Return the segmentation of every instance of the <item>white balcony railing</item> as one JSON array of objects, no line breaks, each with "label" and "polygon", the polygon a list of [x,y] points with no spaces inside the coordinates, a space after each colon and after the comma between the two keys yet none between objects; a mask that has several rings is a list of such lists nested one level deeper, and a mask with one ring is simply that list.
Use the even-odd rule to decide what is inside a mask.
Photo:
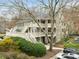
[{"label": "white balcony railing", "polygon": [[14,37],[18,36],[16,37],[22,37],[29,41],[34,42],[34,43],[37,42],[35,38],[32,34],[28,34],[20,32],[6,32],[6,36],[16,36]]}]

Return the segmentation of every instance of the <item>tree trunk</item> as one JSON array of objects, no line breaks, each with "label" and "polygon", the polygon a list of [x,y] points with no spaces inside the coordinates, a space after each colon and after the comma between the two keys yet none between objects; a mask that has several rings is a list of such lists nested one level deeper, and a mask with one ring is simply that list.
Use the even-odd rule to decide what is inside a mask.
[{"label": "tree trunk", "polygon": [[52,19],[51,22],[51,34],[50,45],[49,51],[52,51],[53,47],[53,36],[54,32],[53,34],[54,24],[54,20],[53,22],[54,18],[55,17],[51,18]]},{"label": "tree trunk", "polygon": [[[55,17],[54,12],[50,7],[49,15],[50,13],[51,25],[51,34],[50,45],[49,51],[52,51],[53,47],[53,43],[54,39],[53,40],[54,30],[54,25],[55,21],[54,23]],[[52,15],[52,13],[53,13],[53,14]]]},{"label": "tree trunk", "polygon": [[53,44],[52,41],[53,41],[51,37],[50,44],[49,42],[50,46],[49,51],[52,51]]}]

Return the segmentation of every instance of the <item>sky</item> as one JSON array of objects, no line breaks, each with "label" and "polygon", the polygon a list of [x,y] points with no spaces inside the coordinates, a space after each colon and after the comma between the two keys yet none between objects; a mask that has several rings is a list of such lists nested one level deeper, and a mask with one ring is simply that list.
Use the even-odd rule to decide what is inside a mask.
[{"label": "sky", "polygon": [[[7,12],[7,8],[3,7],[0,7],[0,16],[4,16],[10,19],[13,17]],[[37,2],[37,0],[28,0],[28,2],[27,2],[29,7],[36,6]],[[0,0],[0,4],[5,3],[6,4],[10,4],[9,0]]]},{"label": "sky", "polygon": [[[37,4],[37,0],[28,0],[29,7],[30,6],[32,6]],[[0,3],[4,3],[8,4],[9,2],[9,0],[0,0]]]},{"label": "sky", "polygon": [[[28,7],[37,6],[38,2],[37,4],[37,0],[28,0],[27,3]],[[0,0],[0,5],[4,3],[7,5],[11,3],[10,2],[9,0]],[[0,6],[0,13],[2,10],[6,10],[8,8],[6,7]],[[12,1],[13,0],[11,0],[11,1]]]},{"label": "sky", "polygon": [[[38,2],[36,2],[40,0],[28,0],[28,2],[27,2],[29,7],[36,6],[38,5]],[[1,13],[4,14],[8,11],[5,11],[8,9],[4,7],[0,7],[0,16],[1,14]],[[3,3],[10,4],[9,1],[10,0],[0,0],[0,4]],[[9,15],[7,15],[7,17],[12,17]],[[43,0],[46,1],[48,0]],[[68,0],[68,1],[69,1],[70,0]],[[77,0],[75,0],[75,1],[76,1]],[[70,4],[70,3],[69,2],[69,4]],[[4,12],[2,12],[2,11],[3,11]]]}]

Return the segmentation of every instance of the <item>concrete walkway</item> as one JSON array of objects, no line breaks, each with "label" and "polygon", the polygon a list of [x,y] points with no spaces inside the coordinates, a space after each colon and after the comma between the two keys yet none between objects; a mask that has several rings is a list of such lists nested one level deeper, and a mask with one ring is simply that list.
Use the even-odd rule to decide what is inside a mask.
[{"label": "concrete walkway", "polygon": [[[54,49],[63,50],[63,48],[55,47],[51,48]],[[48,50],[49,49],[49,45],[45,45],[46,49]]]},{"label": "concrete walkway", "polygon": [[[54,56],[49,59],[55,59],[56,55],[60,54],[59,55],[60,55],[61,51],[62,53],[63,49],[64,48],[54,47],[51,49],[62,50]],[[45,45],[46,49],[48,50],[49,49],[49,45]]]}]

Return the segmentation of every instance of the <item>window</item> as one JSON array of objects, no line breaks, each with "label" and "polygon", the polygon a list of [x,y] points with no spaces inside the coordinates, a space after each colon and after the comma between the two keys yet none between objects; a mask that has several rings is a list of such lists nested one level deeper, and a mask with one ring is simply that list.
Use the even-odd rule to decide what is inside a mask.
[{"label": "window", "polygon": [[54,28],[54,32],[56,32],[56,28]]},{"label": "window", "polygon": [[48,23],[51,23],[51,20],[48,20]]},{"label": "window", "polygon": [[51,28],[48,28],[48,32],[51,32]]},{"label": "window", "polygon": [[39,18],[38,21],[39,23]]},{"label": "window", "polygon": [[36,32],[40,32],[40,28],[38,26],[36,29]]},{"label": "window", "polygon": [[[45,30],[45,28],[41,28],[44,30]],[[41,32],[43,32],[42,29]]]},{"label": "window", "polygon": [[28,33],[28,29],[24,32]]},{"label": "window", "polygon": [[39,43],[41,41],[40,38],[41,37],[36,37],[36,39]]},{"label": "window", "polygon": [[41,23],[45,23],[45,20],[41,20]]},{"label": "window", "polygon": [[21,32],[21,29],[16,29],[16,32]]}]

